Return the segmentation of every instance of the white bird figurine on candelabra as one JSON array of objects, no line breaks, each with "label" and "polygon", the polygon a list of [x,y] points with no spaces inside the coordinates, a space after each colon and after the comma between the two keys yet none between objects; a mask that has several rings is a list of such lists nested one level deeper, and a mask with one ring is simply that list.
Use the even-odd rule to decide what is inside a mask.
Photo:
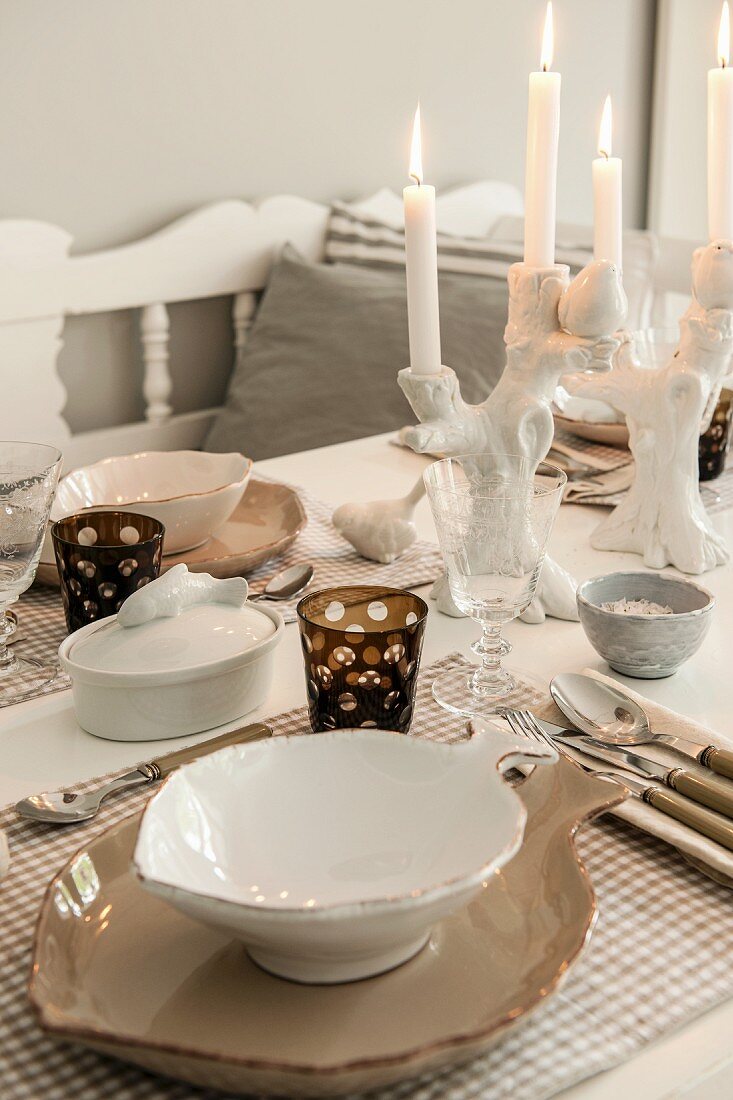
[{"label": "white bird figurine on candelabra", "polygon": [[589,263],[567,287],[558,302],[558,319],[562,330],[580,337],[592,337],[600,333],[613,333],[624,319],[627,311],[627,303],[617,266],[609,261],[602,260]]},{"label": "white bird figurine on candelabra", "polygon": [[710,246],[696,250],[692,271],[692,291],[695,299],[706,310],[720,309],[729,310],[733,309],[733,281],[731,277],[732,264],[731,260],[732,254],[731,243],[726,241],[715,241]]}]

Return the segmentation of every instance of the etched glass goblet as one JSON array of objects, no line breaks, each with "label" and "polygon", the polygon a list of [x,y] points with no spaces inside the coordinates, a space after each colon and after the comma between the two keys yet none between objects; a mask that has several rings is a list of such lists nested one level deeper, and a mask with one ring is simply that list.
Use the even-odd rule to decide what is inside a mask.
[{"label": "etched glass goblet", "polygon": [[49,514],[58,479],[62,455],[52,446],[21,442],[0,442],[0,700],[5,703],[33,692],[52,680],[57,672],[56,664],[46,665],[36,660],[17,656],[9,644],[16,630],[16,618],[7,610],[33,582],[42,548]]},{"label": "etched glass goblet", "polygon": [[[544,462],[537,464],[517,455],[476,454],[443,459],[426,468],[424,478],[445,565],[451,597],[458,608],[482,626],[482,637],[470,647],[480,660],[480,666],[468,674],[463,670],[452,670],[435,679],[432,691],[437,703],[454,712],[464,714],[491,714],[506,703],[506,697],[519,686],[513,672],[502,665],[502,659],[512,648],[502,636],[502,625],[522,614],[534,597],[547,543],[567,479],[559,468]],[[532,678],[523,673],[521,679],[531,682]]]}]

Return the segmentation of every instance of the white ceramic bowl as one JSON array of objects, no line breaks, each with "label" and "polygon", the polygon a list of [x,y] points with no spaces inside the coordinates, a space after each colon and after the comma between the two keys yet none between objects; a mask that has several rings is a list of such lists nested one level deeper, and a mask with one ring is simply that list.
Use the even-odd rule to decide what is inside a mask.
[{"label": "white ceramic bowl", "polygon": [[[577,589],[577,604],[581,623],[590,643],[615,671],[627,676],[645,679],[663,678],[671,675],[699,650],[710,626],[715,599],[708,590],[688,579],[667,574],[647,571],[610,573],[587,580]],[[672,614],[653,615],[623,614],[603,609],[603,605],[622,599],[633,600],[643,599],[672,609]]]},{"label": "white ceramic bowl", "polygon": [[242,608],[223,604],[201,604],[187,608],[173,617],[159,618],[128,629],[118,625],[116,615],[88,625],[68,636],[58,649],[61,668],[71,677],[74,707],[80,727],[97,736],[115,740],[156,740],[196,733],[230,722],[255,709],[265,701],[272,681],[275,649],[284,633],[283,619],[276,610],[247,603]]},{"label": "white ceramic bowl", "polygon": [[219,454],[191,451],[148,452],[108,458],[69,473],[59,483],[51,514],[52,522],[90,508],[124,509],[155,518],[165,525],[164,554],[179,553],[202,545],[230,516],[242,497],[251,473],[252,461],[237,453]]},{"label": "white ceramic bowl", "polygon": [[433,924],[477,895],[491,875],[511,858],[522,843],[526,814],[520,797],[501,779],[501,770],[520,761],[554,761],[553,751],[526,740],[518,741],[487,725],[469,741],[449,746],[386,731],[359,729],[286,737],[226,749],[181,768],[166,781],[144,811],[133,862],[144,887],[190,916],[242,939],[253,959],[269,972],[301,982],[341,982],[375,975],[407,961],[426,944]]}]

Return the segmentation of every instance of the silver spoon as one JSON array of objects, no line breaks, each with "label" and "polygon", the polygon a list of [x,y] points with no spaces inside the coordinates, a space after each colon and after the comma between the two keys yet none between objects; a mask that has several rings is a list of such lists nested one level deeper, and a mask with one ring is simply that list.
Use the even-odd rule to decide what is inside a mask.
[{"label": "silver spoon", "polygon": [[270,737],[273,731],[265,723],[257,722],[140,765],[135,770],[116,777],[106,783],[87,792],[62,791],[46,792],[24,798],[16,804],[15,809],[23,817],[55,824],[74,824],[93,818],[105,798],[115,792],[155,782],[167,776],[177,767],[224,747]]},{"label": "silver spoon", "polygon": [[652,732],[647,714],[639,704],[619,689],[583,674],[564,673],[555,677],[550,686],[551,695],[559,708],[570,722],[579,730],[600,742],[613,745],[634,745],[654,743],[670,747],[726,778],[733,779],[733,752],[674,735]]},{"label": "silver spoon", "polygon": [[305,589],[313,578],[315,568],[309,563],[290,566],[271,578],[262,593],[249,596],[250,603],[262,600],[271,600],[280,601],[290,599]]}]

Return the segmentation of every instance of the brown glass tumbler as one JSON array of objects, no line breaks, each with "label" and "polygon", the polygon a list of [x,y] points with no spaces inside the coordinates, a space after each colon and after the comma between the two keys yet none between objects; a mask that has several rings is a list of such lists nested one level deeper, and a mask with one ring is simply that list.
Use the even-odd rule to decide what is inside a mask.
[{"label": "brown glass tumbler", "polygon": [[130,512],[116,511],[90,511],[71,516],[55,523],[52,528],[52,536],[68,630],[72,632],[96,620],[115,614],[127,597],[157,577],[160,573],[164,527],[158,520]]},{"label": "brown glass tumbler", "polygon": [[724,470],[731,439],[731,429],[733,421],[733,390],[722,389],[708,429],[699,437],[699,481],[713,480],[718,477]]},{"label": "brown glass tumbler", "polygon": [[311,593],[298,602],[297,611],[304,658],[310,722],[314,732],[344,728],[362,727],[386,729],[406,733],[411,723],[418,669],[428,608],[422,599],[408,591],[377,586],[343,586]]}]

